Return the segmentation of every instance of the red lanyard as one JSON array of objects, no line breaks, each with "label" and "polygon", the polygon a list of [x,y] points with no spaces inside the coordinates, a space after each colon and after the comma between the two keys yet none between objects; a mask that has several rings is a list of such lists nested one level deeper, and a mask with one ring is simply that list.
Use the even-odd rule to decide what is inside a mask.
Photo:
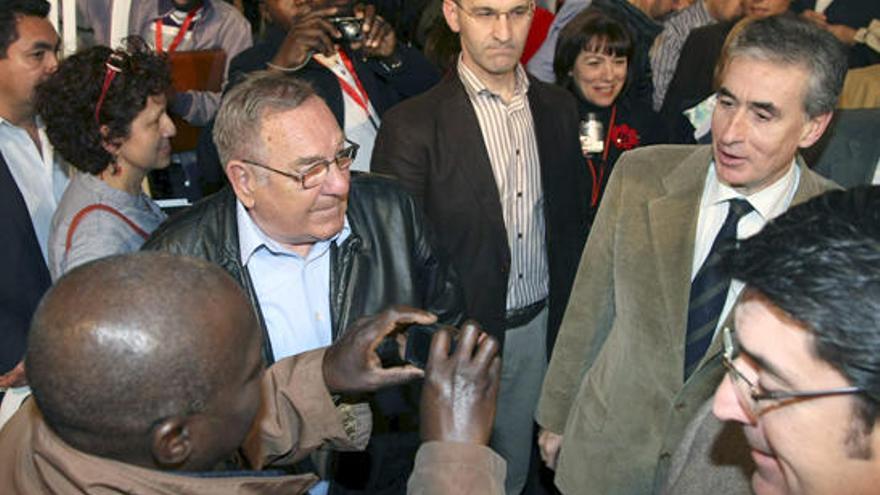
[{"label": "red lanyard", "polygon": [[[190,11],[187,15],[177,34],[174,38],[168,50],[169,55],[175,51],[184,38],[186,33],[193,21],[195,17],[202,7],[200,6]],[[163,39],[162,35],[163,25],[162,18],[158,18],[155,23],[155,47],[158,54],[163,54]]]},{"label": "red lanyard", "polygon": [[614,127],[616,116],[616,103],[612,109],[602,155],[602,160],[597,172],[597,167],[588,156],[587,163],[592,176],[593,181],[591,195],[591,208],[597,205],[606,167],[607,159],[610,147],[611,134]]},{"label": "red lanyard", "polygon": [[378,128],[369,109],[369,97],[354,69],[352,61],[343,50],[337,50],[337,54],[355,83],[356,89],[344,78],[338,74],[327,64],[319,60],[326,67],[331,70],[337,78],[342,89],[357,105],[363,109],[368,118],[375,128]]}]

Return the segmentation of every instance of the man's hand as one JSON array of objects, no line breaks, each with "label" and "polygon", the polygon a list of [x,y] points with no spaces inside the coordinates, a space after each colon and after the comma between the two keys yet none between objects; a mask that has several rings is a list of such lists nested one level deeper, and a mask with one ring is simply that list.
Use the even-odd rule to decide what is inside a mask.
[{"label": "man's hand", "polygon": [[557,434],[542,428],[539,433],[538,438],[538,444],[542,460],[549,469],[554,470],[556,469],[557,462],[559,453],[563,439],[563,435]]},{"label": "man's hand", "polygon": [[27,385],[27,380],[25,370],[24,360],[22,360],[11,370],[0,376],[0,388],[4,389],[7,388],[21,387]]},{"label": "man's hand", "polygon": [[356,50],[361,49],[367,56],[378,57],[389,57],[394,54],[396,47],[396,36],[392,27],[382,17],[377,15],[375,7],[372,5],[357,4],[353,10],[355,17],[365,19],[362,28],[363,37],[362,41],[351,43],[351,49]]},{"label": "man's hand", "polygon": [[500,376],[501,361],[498,355],[499,344],[495,339],[482,333],[474,322],[467,322],[463,327],[455,352],[449,357],[450,333],[447,329],[440,329],[433,337],[422,393],[420,412],[421,416],[421,435],[423,441],[451,441],[486,445],[490,439],[495,412]]},{"label": "man's hand", "polygon": [[431,324],[436,321],[436,316],[425,311],[403,306],[396,306],[373,316],[360,318],[347,329],[343,336],[327,349],[323,363],[323,373],[326,384],[331,393],[347,393],[375,391],[380,388],[409,382],[424,375],[423,371],[414,366],[408,365],[383,369],[376,348],[386,336],[412,323]]},{"label": "man's hand", "polygon": [[318,3],[317,5],[297,4],[293,10],[288,30],[287,35],[270,63],[276,67],[289,68],[299,67],[306,63],[313,53],[321,53],[328,56],[332,55],[336,49],[333,40],[341,35],[327,18],[338,13],[340,9],[336,6]]}]

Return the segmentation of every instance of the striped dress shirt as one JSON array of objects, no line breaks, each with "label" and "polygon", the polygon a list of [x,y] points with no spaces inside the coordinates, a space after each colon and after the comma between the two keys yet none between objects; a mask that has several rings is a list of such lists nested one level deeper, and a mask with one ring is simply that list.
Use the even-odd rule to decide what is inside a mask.
[{"label": "striped dress shirt", "polygon": [[504,102],[499,94],[492,92],[459,58],[458,73],[477,116],[501,202],[511,259],[506,306],[508,310],[521,308],[546,298],[548,293],[548,269],[545,245],[545,221],[539,158],[532,115],[527,96],[529,81],[521,64],[515,68],[515,91],[510,101]]},{"label": "striped dress shirt", "polygon": [[703,0],[699,0],[677,14],[666,22],[663,30],[656,40],[650,55],[651,68],[654,88],[653,99],[653,109],[659,112],[667,91],[676,70],[681,51],[688,36],[692,30],[716,22],[709,13]]}]

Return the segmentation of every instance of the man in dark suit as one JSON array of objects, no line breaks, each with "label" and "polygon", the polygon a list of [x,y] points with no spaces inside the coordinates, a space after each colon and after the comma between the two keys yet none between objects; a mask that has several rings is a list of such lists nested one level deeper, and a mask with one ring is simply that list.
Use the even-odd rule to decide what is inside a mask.
[{"label": "man in dark suit", "polygon": [[24,369],[20,362],[24,353],[26,335],[32,314],[41,296],[50,284],[45,254],[52,215],[66,183],[66,178],[54,161],[51,147],[41,124],[34,113],[33,98],[34,87],[58,67],[55,52],[59,42],[56,32],[47,19],[50,4],[43,0],[1,0],[0,5],[0,212],[0,232],[4,232],[4,242],[0,244],[0,364],[0,388],[24,385]]},{"label": "man in dark suit", "polygon": [[462,278],[468,316],[477,319],[489,333],[504,339],[503,378],[492,446],[508,460],[507,493],[518,493],[525,481],[532,444],[532,415],[546,364],[545,350],[551,346],[570,291],[572,278],[586,234],[586,169],[578,146],[576,104],[568,93],[528,77],[518,62],[528,32],[534,5],[526,0],[445,0],[442,11],[451,29],[460,34],[462,49],[456,73],[435,88],[392,109],[385,116],[371,164],[372,170],[395,175],[419,201],[437,230],[439,242]]}]

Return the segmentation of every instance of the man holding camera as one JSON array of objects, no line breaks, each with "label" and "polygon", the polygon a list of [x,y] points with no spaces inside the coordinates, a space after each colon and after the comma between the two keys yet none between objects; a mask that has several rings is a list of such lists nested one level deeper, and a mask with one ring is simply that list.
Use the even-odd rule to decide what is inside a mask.
[{"label": "man holding camera", "polygon": [[[357,319],[397,303],[422,308],[436,314],[440,323],[458,324],[463,312],[457,281],[448,266],[435,255],[433,237],[413,200],[389,179],[367,175],[351,176],[350,168],[358,153],[358,145],[345,137],[325,102],[303,80],[264,70],[247,78],[226,94],[214,127],[214,138],[231,185],[163,224],[144,247],[204,258],[221,266],[246,289],[265,334],[263,356],[267,363],[331,344],[342,336]],[[402,494],[418,443],[416,390],[397,386],[379,393],[371,402],[374,413],[374,433],[364,459],[341,456],[335,467],[346,474],[346,480],[327,474],[343,486],[375,492],[380,486]]]},{"label": "man holding camera", "polygon": [[419,94],[431,87],[439,78],[437,71],[414,49],[399,45],[391,25],[376,14],[374,6],[358,4],[351,8],[349,0],[268,0],[266,5],[271,19],[263,40],[233,60],[230,67],[230,79],[234,82],[249,72],[266,69],[283,72],[309,81],[327,103],[346,135],[361,146],[359,157],[353,164],[353,169],[367,171],[374,142],[384,111],[405,98]]}]

